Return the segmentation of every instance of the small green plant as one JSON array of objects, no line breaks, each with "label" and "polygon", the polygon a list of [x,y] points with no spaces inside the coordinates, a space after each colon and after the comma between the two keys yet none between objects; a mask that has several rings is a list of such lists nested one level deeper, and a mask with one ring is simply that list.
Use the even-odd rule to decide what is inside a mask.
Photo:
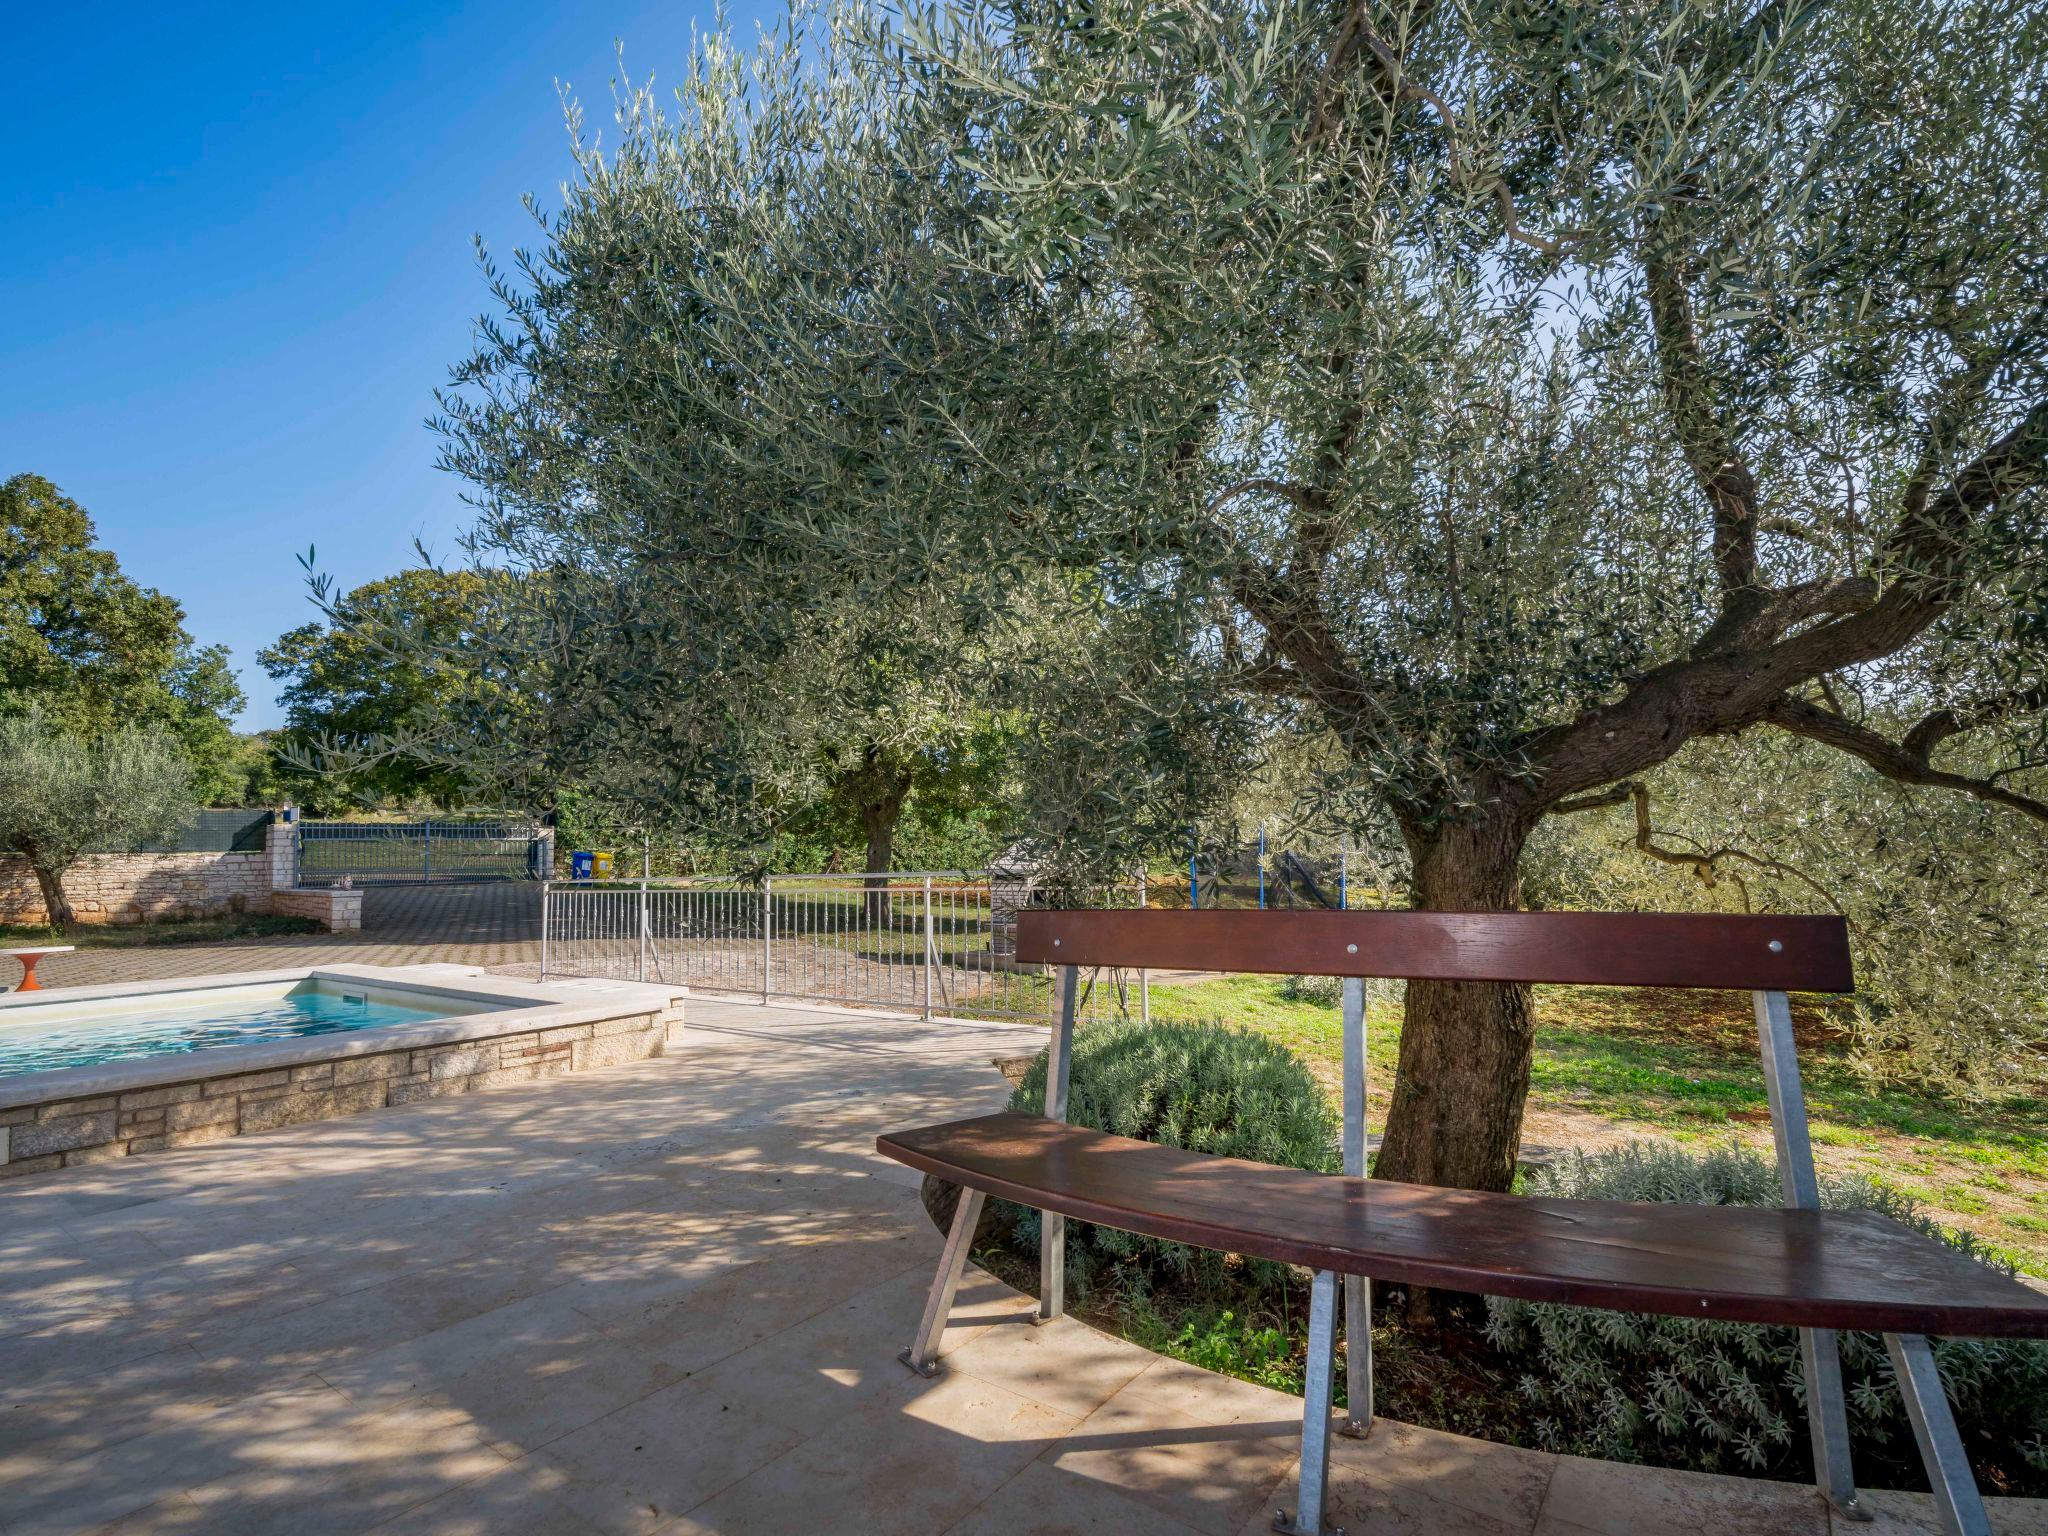
[{"label": "small green plant", "polygon": [[1302,1002],[1334,1007],[1341,1003],[1343,982],[1340,977],[1297,975],[1285,977],[1280,984],[1281,995],[1291,1001]]},{"label": "small green plant", "polygon": [[[1071,1066],[1068,1117],[1074,1123],[1153,1143],[1325,1172],[1337,1167],[1337,1124],[1321,1089],[1297,1055],[1266,1036],[1216,1023],[1106,1021],[1077,1030]],[[1140,1295],[1165,1282],[1195,1298],[1226,1300],[1236,1282],[1280,1279],[1280,1267],[1145,1238],[1105,1227],[1078,1224],[1069,1228],[1068,1287],[1078,1297],[1113,1276],[1126,1295]],[[1047,1061],[1041,1052],[1010,1099],[1012,1110],[1042,1112]],[[1016,1220],[1022,1241],[1035,1249],[1039,1228],[1037,1212],[1020,1212]]]},{"label": "small green plant", "polygon": [[[1531,1407],[1538,1441],[1552,1449],[1613,1460],[1799,1475],[1809,1454],[1796,1330],[1496,1299],[1489,1300],[1488,1339],[1522,1369],[1520,1391]],[[1528,1193],[1555,1197],[1768,1206],[1781,1203],[1776,1171],[1762,1156],[1733,1146],[1698,1156],[1674,1147],[1637,1144],[1564,1162],[1533,1176]],[[2048,1474],[2048,1345],[2031,1341],[1937,1339],[1934,1352],[1967,1443],[2018,1456],[2007,1475]],[[1908,1466],[1914,1462],[1911,1433],[1883,1344],[1874,1334],[1840,1335],[1851,1432],[1859,1454]],[[1908,1197],[1869,1180],[1829,1181],[1822,1198],[1832,1208],[1878,1210],[1987,1263],[2000,1263],[1967,1235],[1950,1232],[1923,1216]]]},{"label": "small green plant", "polygon": [[1190,1321],[1167,1342],[1163,1352],[1202,1368],[1291,1393],[1301,1392],[1302,1370],[1295,1339],[1278,1327],[1255,1325],[1227,1308],[1204,1322]]}]

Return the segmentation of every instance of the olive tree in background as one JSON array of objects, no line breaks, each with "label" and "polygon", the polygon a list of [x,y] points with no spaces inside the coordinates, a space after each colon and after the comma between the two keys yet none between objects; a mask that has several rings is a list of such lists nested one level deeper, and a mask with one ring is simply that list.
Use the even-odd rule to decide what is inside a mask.
[{"label": "olive tree in background", "polygon": [[[1850,754],[1880,773],[2048,822],[2041,780],[2048,414],[2047,28],[2025,3],[1448,3],[976,4],[913,7],[899,23],[834,10],[746,62],[715,36],[697,55],[675,122],[630,96],[614,149],[591,151],[448,406],[449,462],[479,487],[481,547],[548,577],[538,625],[572,674],[648,793],[716,780],[675,764],[746,762],[810,615],[942,598],[965,631],[1019,624],[1018,593],[1066,606],[990,684],[1036,722],[1027,815],[1048,849],[1074,861],[1169,845],[1166,811],[1227,779],[1232,720],[1298,716],[1342,746],[1340,803],[1399,831],[1418,908],[1514,907],[1525,846],[1546,817],[1629,803],[1642,776],[1701,738],[1771,728]],[[1526,986],[1412,984],[1379,1171],[1393,1178],[1501,1189],[1512,1177],[1533,1043]],[[719,682],[686,695],[654,685],[677,673]]]},{"label": "olive tree in background", "polygon": [[121,851],[169,836],[191,821],[197,808],[189,763],[175,737],[162,727],[121,726],[90,740],[77,735],[37,705],[21,714],[0,718],[0,847],[21,852],[35,875],[50,925],[63,928],[76,918],[63,889],[63,876],[87,850]]}]

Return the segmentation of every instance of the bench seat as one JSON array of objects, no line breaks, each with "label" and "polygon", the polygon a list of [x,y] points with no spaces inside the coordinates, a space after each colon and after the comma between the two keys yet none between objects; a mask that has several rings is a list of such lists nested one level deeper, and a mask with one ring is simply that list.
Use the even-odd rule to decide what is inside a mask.
[{"label": "bench seat", "polygon": [[1019,1204],[1156,1238],[1383,1281],[1543,1301],[1756,1323],[1908,1334],[2048,1337],[2048,1297],[1877,1212],[1560,1200],[1445,1189],[1281,1168],[1142,1142],[1029,1114],[1005,1112],[880,1136],[878,1151],[919,1171]]}]

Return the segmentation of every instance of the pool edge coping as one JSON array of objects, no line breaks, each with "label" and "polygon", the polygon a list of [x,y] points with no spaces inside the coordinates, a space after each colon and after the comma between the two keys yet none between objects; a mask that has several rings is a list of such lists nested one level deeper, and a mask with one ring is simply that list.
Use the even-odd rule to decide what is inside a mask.
[{"label": "pool edge coping", "polygon": [[668,1011],[689,996],[687,986],[574,978],[539,983],[489,975],[468,967],[432,964],[390,967],[340,963],[73,988],[52,988],[0,997],[0,1023],[12,1007],[316,979],[372,983],[454,999],[499,1003],[490,1011],[419,1022],[138,1059],[114,1064],[71,1067],[0,1078],[0,1110],[103,1097],[173,1084],[206,1081],[357,1057],[391,1053]]}]

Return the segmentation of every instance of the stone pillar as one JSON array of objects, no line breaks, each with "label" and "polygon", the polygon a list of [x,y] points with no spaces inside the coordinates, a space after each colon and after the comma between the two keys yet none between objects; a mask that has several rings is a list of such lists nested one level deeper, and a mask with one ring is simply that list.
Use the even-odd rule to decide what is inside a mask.
[{"label": "stone pillar", "polygon": [[298,884],[296,824],[285,820],[283,811],[275,812],[266,830],[265,855],[268,863],[271,891],[292,890]]}]

